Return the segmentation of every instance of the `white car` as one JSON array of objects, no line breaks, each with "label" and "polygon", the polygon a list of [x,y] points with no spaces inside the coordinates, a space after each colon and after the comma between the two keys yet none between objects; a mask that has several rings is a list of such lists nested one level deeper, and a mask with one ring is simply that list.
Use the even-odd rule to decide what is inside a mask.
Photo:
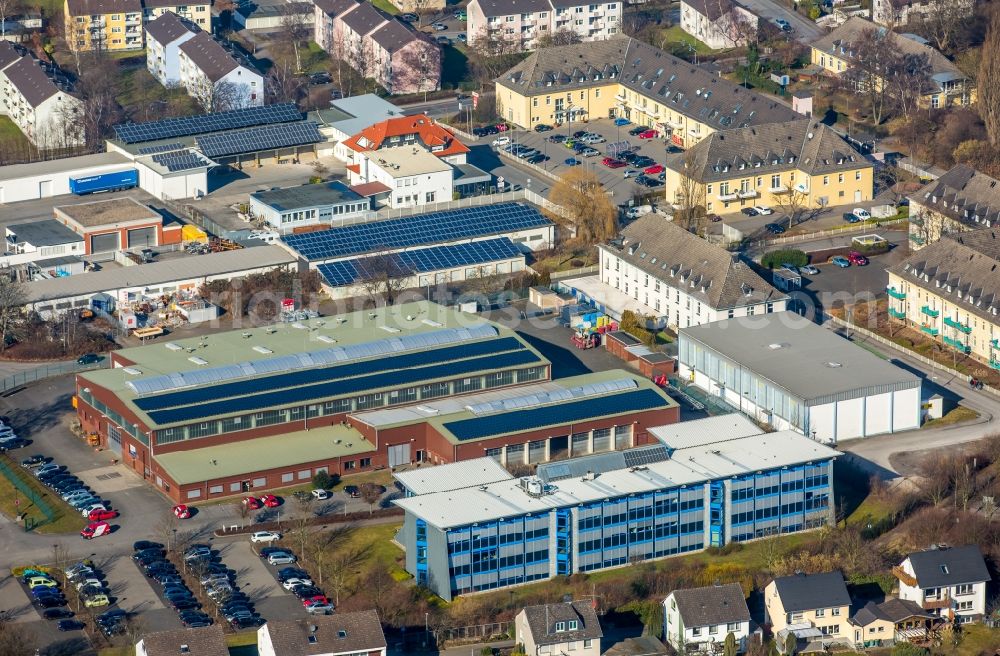
[{"label": "white car", "polygon": [[78,591],[87,586],[93,586],[100,589],[103,589],[103,583],[98,579],[90,577],[75,582],[75,587]]},{"label": "white car", "polygon": [[806,274],[815,275],[820,273],[820,270],[816,267],[811,265],[807,265],[800,268],[801,272]]},{"label": "white car", "polygon": [[303,586],[312,586],[313,584],[312,580],[307,578],[291,578],[281,584],[287,590],[292,590],[295,588]]},{"label": "white car", "polygon": [[754,206],[754,210],[758,212],[758,214],[763,215],[770,215],[774,213],[773,209],[767,206]]},{"label": "white car", "polygon": [[314,489],[311,493],[314,498],[318,500],[324,500],[328,499],[332,496],[329,491],[322,489]]},{"label": "white car", "polygon": [[866,210],[862,208],[854,208],[852,211],[852,215],[863,221],[871,219],[871,214]]},{"label": "white car", "polygon": [[492,146],[496,147],[499,146],[507,145],[511,143],[510,137],[502,136],[497,138],[492,141]]},{"label": "white car", "polygon": [[273,531],[260,531],[251,534],[250,539],[251,543],[270,543],[281,539],[281,534]]},{"label": "white car", "polygon": [[442,23],[434,23],[433,25],[432,23],[432,28],[436,31],[445,31],[448,29],[447,25],[446,25]]},{"label": "white car", "polygon": [[313,615],[328,615],[333,612],[334,608],[331,604],[314,604],[306,607],[306,613]]},{"label": "white car", "polygon": [[81,508],[81,514],[85,517],[89,516],[90,512],[94,510],[109,510],[109,509],[104,502],[99,503],[95,503]]}]

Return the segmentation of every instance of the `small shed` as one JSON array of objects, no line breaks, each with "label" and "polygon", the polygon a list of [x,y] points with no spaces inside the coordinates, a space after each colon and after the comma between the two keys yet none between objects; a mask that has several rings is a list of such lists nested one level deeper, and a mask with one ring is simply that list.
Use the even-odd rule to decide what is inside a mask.
[{"label": "small shed", "polygon": [[785,269],[780,269],[772,271],[772,284],[781,291],[789,292],[801,288],[802,283],[802,279],[800,274],[789,271]]},{"label": "small shed", "polygon": [[190,301],[182,301],[176,304],[178,312],[191,324],[202,323],[216,319],[219,315],[219,307],[205,300],[198,299]]},{"label": "small shed", "polygon": [[101,292],[92,296],[90,302],[90,306],[95,310],[109,314],[114,313],[116,306],[116,301],[114,297],[107,293]]},{"label": "small shed", "polygon": [[564,306],[569,304],[576,303],[574,297],[570,294],[560,294],[549,288],[544,286],[534,286],[529,289],[529,302],[534,305],[543,310],[558,310]]}]

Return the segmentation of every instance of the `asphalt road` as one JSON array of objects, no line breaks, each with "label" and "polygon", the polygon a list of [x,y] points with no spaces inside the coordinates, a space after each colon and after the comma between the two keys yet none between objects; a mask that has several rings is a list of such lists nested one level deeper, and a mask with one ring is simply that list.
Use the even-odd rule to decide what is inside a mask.
[{"label": "asphalt road", "polygon": [[792,37],[801,42],[808,44],[817,39],[824,32],[815,23],[779,3],[774,0],[744,0],[744,5],[763,19],[770,21],[777,18],[782,18],[789,22],[793,27]]}]

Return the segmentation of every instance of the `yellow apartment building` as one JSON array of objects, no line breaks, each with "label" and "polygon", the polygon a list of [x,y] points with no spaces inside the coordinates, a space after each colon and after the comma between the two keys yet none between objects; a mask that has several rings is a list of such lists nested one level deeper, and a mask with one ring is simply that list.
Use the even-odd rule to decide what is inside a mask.
[{"label": "yellow apartment building", "polygon": [[667,202],[682,208],[702,207],[709,213],[731,212],[747,206],[768,205],[789,213],[794,210],[850,204],[870,201],[873,196],[873,166],[852,146],[830,128],[812,119],[802,118],[792,121],[712,133],[685,152],[668,156],[666,166],[665,193]]},{"label": "yellow apartment building", "polygon": [[165,12],[170,11],[190,20],[206,31],[211,31],[211,2],[178,3],[173,0],[94,0],[64,0],[65,33],[68,46],[75,51],[103,50],[110,51],[137,50],[145,47],[144,24]]},{"label": "yellow apartment building", "polygon": [[994,369],[1000,369],[1000,268],[1000,243],[995,230],[981,229],[949,235],[913,253],[905,260],[889,268],[888,297],[888,312],[891,320],[920,331],[926,336],[960,353],[971,355]]},{"label": "yellow apartment building", "polygon": [[659,136],[682,148],[687,148],[715,131],[793,120],[802,116],[774,100],[714,75],[708,71],[627,36],[620,35],[602,41],[539,49],[495,80],[498,117],[525,129],[531,129],[540,124],[555,125],[608,117],[628,118],[632,123],[656,130]]},{"label": "yellow apartment building", "polygon": [[[920,101],[922,107],[943,108],[955,105],[972,105],[976,98],[974,83],[946,57],[920,37],[912,34],[896,34],[892,45],[902,54],[926,55],[930,66],[930,79]],[[863,39],[869,30],[879,30],[884,32],[886,28],[860,17],[852,17],[843,24],[811,44],[811,62],[833,76],[840,76],[850,68],[854,45]]]},{"label": "yellow apartment building", "polygon": [[851,601],[842,574],[835,571],[816,574],[797,574],[777,578],[767,585],[764,591],[765,610],[772,631],[775,635],[792,625],[805,625],[818,629],[826,636],[837,637],[848,636],[848,624]]}]

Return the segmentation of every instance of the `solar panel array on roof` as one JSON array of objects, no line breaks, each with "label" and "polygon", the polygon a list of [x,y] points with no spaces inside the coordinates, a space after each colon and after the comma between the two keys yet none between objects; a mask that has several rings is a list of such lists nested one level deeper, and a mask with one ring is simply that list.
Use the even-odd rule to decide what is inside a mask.
[{"label": "solar panel array on roof", "polygon": [[637,388],[636,380],[629,378],[615,380],[538,393],[493,401],[467,406],[468,410],[477,416],[507,411],[518,408],[529,407],[564,401],[576,398],[584,398]]},{"label": "solar panel array on roof", "polygon": [[311,121],[262,126],[235,131],[195,137],[200,150],[208,157],[220,157],[322,142],[324,138],[320,132],[318,124]]},{"label": "solar panel array on roof", "polygon": [[422,214],[399,219],[370,222],[311,233],[293,234],[282,237],[286,244],[311,261],[356,255],[393,248],[402,248],[427,244],[442,243],[483,236],[502,234],[525,229],[553,225],[532,206],[516,203],[497,204]]},{"label": "solar panel array on roof", "polygon": [[184,144],[177,142],[161,144],[139,148],[137,152],[140,154],[164,153],[176,150],[181,150],[187,148]]},{"label": "solar panel array on roof", "polygon": [[[521,252],[508,237],[446,246],[440,246],[391,254],[387,257],[392,258],[391,267],[394,277],[407,277],[415,274],[506,260],[521,256]],[[321,265],[317,269],[330,285],[335,287],[352,285],[359,280],[367,280],[384,271],[384,263],[380,260],[369,258],[343,260]]]},{"label": "solar panel array on roof", "polygon": [[[209,383],[213,383],[264,374],[315,367],[378,355],[383,355],[497,336],[498,332],[492,325],[485,324],[466,328],[451,328],[345,346],[214,367],[150,377],[125,383],[137,395],[151,394]],[[171,342],[164,345],[170,350],[181,350],[180,346]]]},{"label": "solar panel array on roof", "polygon": [[148,413],[153,422],[160,425],[181,422],[188,422],[219,415],[229,415],[316,402],[348,395],[355,395],[389,387],[398,387],[437,379],[457,377],[539,363],[540,359],[531,351],[524,349],[508,353],[395,371],[390,376],[383,373],[291,388],[275,392],[271,391],[219,401],[197,404]]},{"label": "solar panel array on roof", "polygon": [[153,155],[151,159],[155,162],[167,168],[169,172],[174,172],[202,168],[209,166],[208,162],[196,154],[189,151],[184,152],[175,152]]},{"label": "solar panel array on roof", "polygon": [[597,417],[652,409],[669,406],[667,402],[655,390],[644,389],[605,397],[590,398],[568,403],[521,410],[501,415],[491,415],[449,422],[443,425],[459,440],[463,441],[512,432],[520,432],[544,427],[581,421]]},{"label": "solar panel array on roof", "polygon": [[539,464],[536,475],[546,483],[584,476],[588,474],[601,474],[664,461],[669,459],[669,454],[666,448],[661,445],[648,445],[630,449],[583,456],[560,462]]},{"label": "solar panel array on roof", "polygon": [[669,460],[669,451],[665,445],[652,445],[645,448],[628,450],[622,452],[627,467],[634,467],[646,465],[658,462]]},{"label": "solar panel array on roof", "polygon": [[326,367],[260,377],[137,399],[136,404],[141,410],[152,411],[292,387],[336,380],[412,367],[520,350],[524,347],[516,338],[508,337],[501,339],[470,343],[438,349]]},{"label": "solar panel array on roof", "polygon": [[302,120],[302,114],[294,103],[267,105],[187,117],[181,117],[141,123],[125,123],[114,126],[117,139],[125,143],[138,143],[254,126],[297,121]]}]

